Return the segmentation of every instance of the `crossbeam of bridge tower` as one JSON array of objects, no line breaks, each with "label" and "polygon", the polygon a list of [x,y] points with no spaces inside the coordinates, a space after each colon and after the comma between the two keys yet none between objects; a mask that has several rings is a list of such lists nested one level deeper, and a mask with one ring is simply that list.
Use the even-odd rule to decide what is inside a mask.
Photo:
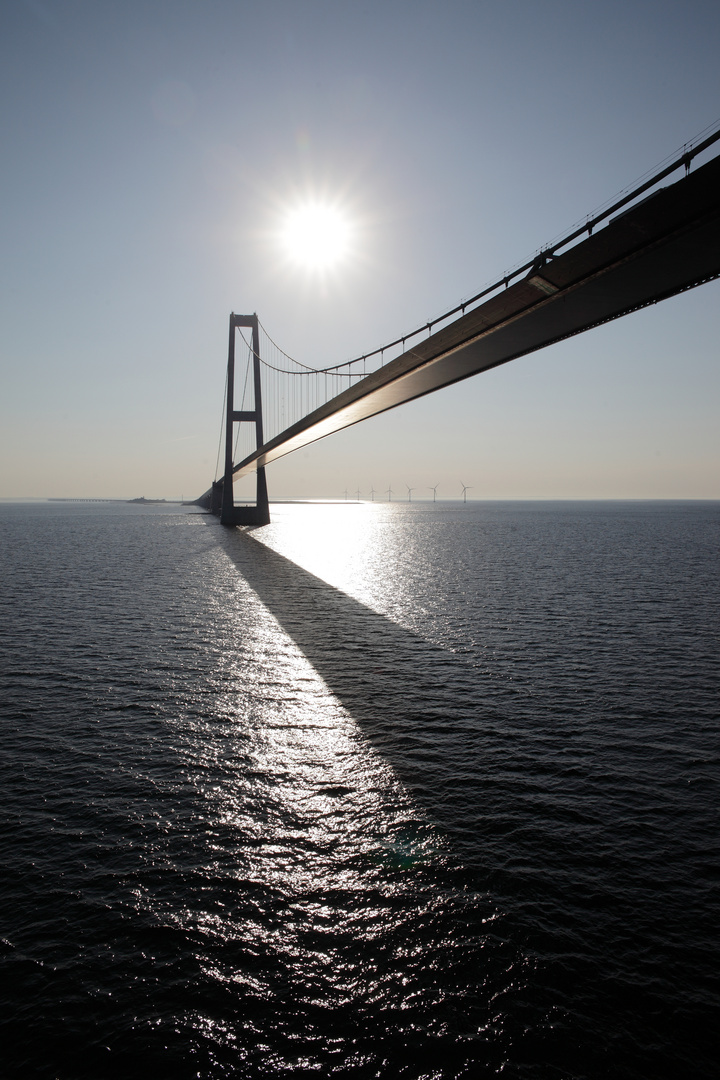
[{"label": "crossbeam of bridge tower", "polygon": [[[220,517],[222,525],[267,525],[270,521],[268,493],[264,466],[257,467],[256,506],[235,507],[233,490],[234,468],[233,458],[234,424],[248,422],[255,424],[256,448],[263,446],[262,399],[260,377],[259,332],[257,315],[244,316],[231,313],[229,324],[225,466],[220,511]],[[236,330],[241,327],[250,328],[255,406],[254,410],[236,411],[234,401],[235,349]]]}]

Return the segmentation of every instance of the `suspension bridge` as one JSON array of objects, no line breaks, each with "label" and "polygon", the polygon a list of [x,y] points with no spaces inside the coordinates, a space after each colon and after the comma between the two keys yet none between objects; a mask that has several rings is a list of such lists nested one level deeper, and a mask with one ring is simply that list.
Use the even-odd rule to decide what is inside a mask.
[{"label": "suspension bridge", "polygon": [[[445,314],[381,348],[331,367],[316,369],[291,358],[267,334],[256,315],[230,315],[225,414],[225,458],[223,475],[196,501],[218,515],[226,525],[264,525],[270,521],[265,467],[272,461],[349,426],[414,399],[720,277],[720,155],[691,171],[692,160],[720,139],[720,130],[684,151],[657,172],[523,264]],[[235,506],[232,481],[253,472],[257,474],[256,506]],[[241,391],[236,369],[237,337],[243,342],[246,359]],[[657,186],[680,169],[685,174],[662,187]]]}]

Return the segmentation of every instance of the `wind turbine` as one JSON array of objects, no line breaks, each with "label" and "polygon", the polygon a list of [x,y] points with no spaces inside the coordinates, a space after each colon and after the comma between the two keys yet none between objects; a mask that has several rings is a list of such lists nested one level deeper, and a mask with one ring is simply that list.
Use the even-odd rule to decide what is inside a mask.
[{"label": "wind turbine", "polygon": [[376,493],[374,487],[371,486],[371,492],[370,490],[371,497],[371,501],[374,502],[374,494]]},{"label": "wind turbine", "polygon": [[348,491],[346,488],[344,491],[344,496],[346,502],[348,498]]},{"label": "wind turbine", "polygon": [[466,503],[466,494],[467,490],[471,489],[471,486],[468,486],[461,483],[463,499],[464,503]]},{"label": "wind turbine", "polygon": [[411,502],[411,498],[412,492],[415,489],[411,487],[406,484],[406,485],[408,492],[408,502]]},{"label": "wind turbine", "polygon": [[359,487],[358,488],[356,491],[356,500],[359,501],[360,501],[361,493]]},{"label": "wind turbine", "polygon": [[390,485],[387,491],[388,497],[388,501],[391,502],[392,500],[392,493],[393,493],[391,488]]},{"label": "wind turbine", "polygon": [[436,500],[436,496],[437,488],[440,485],[438,484],[434,486],[429,486],[429,490],[433,490],[433,501],[435,504]]}]

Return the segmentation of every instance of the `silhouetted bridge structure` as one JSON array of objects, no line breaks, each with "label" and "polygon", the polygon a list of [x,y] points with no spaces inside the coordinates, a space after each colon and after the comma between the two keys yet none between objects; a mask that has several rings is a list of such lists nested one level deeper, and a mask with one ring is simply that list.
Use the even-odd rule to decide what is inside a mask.
[{"label": "silhouetted bridge structure", "polygon": [[[720,138],[719,131],[684,153],[650,179],[522,266],[436,320],[374,352],[319,371],[292,359],[265,335],[261,354],[261,327],[256,316],[230,315],[225,431],[225,466],[223,475],[199,500],[229,525],[261,525],[270,522],[265,467],[274,460],[347,427],[419,397],[720,277],[720,155],[691,172],[691,160]],[[257,506],[234,506],[233,479],[257,472]],[[240,408],[236,408],[235,350],[239,331],[249,352]],[[245,444],[240,460],[235,464],[241,431],[254,431],[254,446]],[[684,167],[683,178],[653,191],[669,175]],[[247,394],[253,407],[244,407]]]}]

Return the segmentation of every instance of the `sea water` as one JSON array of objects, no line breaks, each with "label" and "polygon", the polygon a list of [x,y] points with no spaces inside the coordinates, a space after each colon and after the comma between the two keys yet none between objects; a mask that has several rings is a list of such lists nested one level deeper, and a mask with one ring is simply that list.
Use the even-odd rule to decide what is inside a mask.
[{"label": "sea water", "polygon": [[192,507],[55,503],[0,506],[1,831],[0,836],[0,1075],[12,1077],[362,1077],[675,1078],[716,1076],[720,903],[718,892],[719,503],[355,503],[274,505],[270,527],[229,530]]}]

